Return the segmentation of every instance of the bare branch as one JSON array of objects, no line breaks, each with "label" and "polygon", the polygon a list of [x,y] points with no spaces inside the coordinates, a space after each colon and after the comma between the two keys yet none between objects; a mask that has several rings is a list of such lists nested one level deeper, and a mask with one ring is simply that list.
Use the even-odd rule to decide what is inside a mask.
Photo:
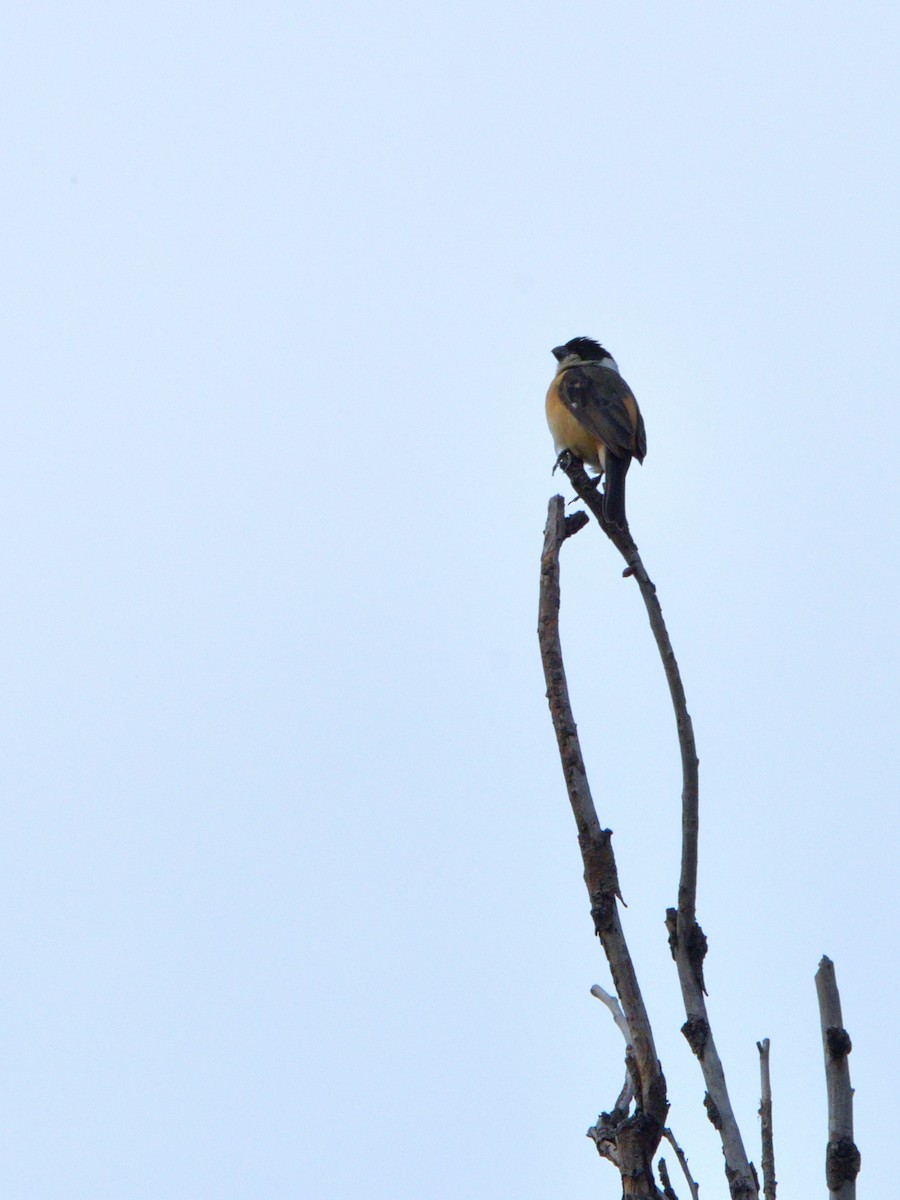
[{"label": "bare branch", "polygon": [[833,963],[827,956],[823,956],[815,976],[824,1053],[828,1103],[828,1143],[826,1155],[826,1178],[831,1200],[856,1200],[855,1180],[860,1168],[861,1155],[853,1139],[852,1089],[847,1058],[852,1048],[850,1037],[843,1025],[840,1000]]},{"label": "bare branch", "polygon": [[627,565],[625,574],[635,577],[642,595],[664,669],[675,714],[682,766],[682,855],[677,910],[670,910],[669,930],[687,1017],[683,1031],[700,1063],[707,1089],[707,1109],[712,1122],[720,1134],[725,1160],[725,1170],[732,1200],[758,1200],[758,1185],[754,1171],[748,1159],[730,1101],[722,1064],[715,1046],[706,1008],[702,964],[707,942],[696,920],[696,898],[699,820],[699,774],[694,734],[678,665],[664,621],[655,586],[649,578],[629,529],[619,529],[604,521],[601,499],[579,460],[570,455],[562,455],[559,462],[575,490],[623,556]]},{"label": "bare branch", "polygon": [[772,1099],[769,1064],[770,1040],[767,1038],[757,1044],[760,1057],[761,1091],[761,1099],[759,1113],[761,1120],[762,1166],[765,1200],[776,1200],[776,1188],[772,1110]]},{"label": "bare branch", "polygon": [[672,1188],[667,1168],[665,1159],[661,1157],[658,1162],[658,1170],[665,1200],[678,1200],[677,1195]]},{"label": "bare branch", "polygon": [[602,1001],[609,1010],[617,1027],[621,1032],[626,1043],[626,1047],[632,1047],[632,1039],[629,1026],[617,998],[608,993],[600,985],[594,984],[590,990],[592,995]]},{"label": "bare branch", "polygon": [[686,1179],[692,1200],[699,1200],[699,1188],[690,1171],[686,1157],[680,1146],[675,1139],[671,1129],[667,1127],[663,1132],[664,1138],[669,1141],[672,1146]]},{"label": "bare branch", "polygon": [[538,631],[549,704],[570,802],[575,817],[595,931],[601,940],[633,1040],[636,1112],[621,1123],[616,1136],[616,1152],[623,1179],[628,1178],[633,1196],[656,1196],[652,1165],[668,1109],[665,1080],[656,1052],[651,1027],[620,921],[616,900],[620,895],[615,861],[611,844],[611,830],[602,830],[592,797],[569,698],[559,633],[559,552],[572,527],[566,524],[564,498],[555,495],[549,502],[542,557]]},{"label": "bare branch", "polygon": [[601,1000],[610,1012],[617,1027],[622,1034],[626,1044],[626,1079],[613,1110],[626,1114],[635,1095],[635,1071],[633,1043],[627,1021],[616,997],[607,992],[599,985],[594,984],[590,990],[592,995]]},{"label": "bare branch", "polygon": [[579,461],[572,457],[569,462],[562,461],[561,465],[580,498],[586,504],[626,561],[626,574],[634,576],[638,583],[662,661],[676,717],[683,772],[682,815],[683,830],[681,875],[678,902],[680,915],[689,923],[694,920],[696,903],[698,834],[699,826],[699,791],[698,764],[692,722],[688,712],[683,684],[657,596],[655,587],[646,572],[637,547],[628,528],[623,530],[606,522],[603,512],[602,499]]}]

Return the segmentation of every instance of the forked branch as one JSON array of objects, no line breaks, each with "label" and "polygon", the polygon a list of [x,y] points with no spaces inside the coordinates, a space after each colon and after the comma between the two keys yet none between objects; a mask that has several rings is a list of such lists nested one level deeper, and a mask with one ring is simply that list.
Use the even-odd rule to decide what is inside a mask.
[{"label": "forked branch", "polygon": [[683,1031],[701,1066],[707,1089],[706,1106],[711,1121],[720,1134],[725,1160],[725,1169],[732,1200],[757,1200],[759,1190],[755,1173],[748,1159],[727,1090],[722,1063],[715,1046],[706,1007],[702,964],[707,942],[696,919],[696,901],[699,823],[699,776],[695,740],[680,673],[654,585],[650,580],[630,531],[608,524],[603,514],[602,499],[578,458],[565,454],[560,457],[560,464],[575,490],[627,562],[625,574],[634,577],[638,583],[664,669],[675,713],[682,767],[682,854],[677,909],[669,910],[668,927],[687,1018]]}]

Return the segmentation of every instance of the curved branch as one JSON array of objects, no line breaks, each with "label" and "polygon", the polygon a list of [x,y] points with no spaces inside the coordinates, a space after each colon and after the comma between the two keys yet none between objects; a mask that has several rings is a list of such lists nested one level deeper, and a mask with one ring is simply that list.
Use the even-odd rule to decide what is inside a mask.
[{"label": "curved branch", "polygon": [[669,910],[670,943],[677,967],[687,1019],[682,1030],[699,1061],[707,1089],[706,1105],[710,1119],[720,1134],[725,1160],[725,1170],[732,1200],[758,1200],[758,1183],[746,1153],[728,1093],[723,1067],[714,1042],[706,1008],[702,964],[707,942],[696,920],[696,901],[699,823],[699,766],[692,724],[680,674],[655,587],[647,573],[627,525],[623,530],[608,523],[603,514],[602,499],[578,458],[563,453],[558,461],[578,494],[626,561],[625,575],[636,578],[661,659],[675,713],[682,768],[682,851],[677,910]]},{"label": "curved branch", "polygon": [[688,924],[695,920],[698,858],[699,808],[699,766],[692,723],[687,707],[685,692],[654,584],[649,578],[629,529],[622,529],[607,522],[603,514],[602,498],[580,462],[573,457],[566,463],[564,457],[560,464],[580,498],[589,508],[607,535],[621,553],[627,565],[626,574],[636,579],[647,610],[650,624],[660,654],[675,713],[682,766],[682,854],[678,901],[679,918]]},{"label": "curved branch", "polygon": [[[591,994],[602,1001],[609,1011],[626,1044],[625,1062],[626,1068],[626,1079],[612,1111],[627,1115],[631,1103],[635,1095],[633,1039],[627,1021],[617,998],[606,991],[600,985],[594,984],[590,990]],[[588,1136],[594,1136],[595,1127],[588,1131]]]},{"label": "curved branch", "polygon": [[631,1049],[633,1044],[630,1028],[618,1000],[599,985],[595,984],[590,989],[591,995],[600,1000],[609,1010],[617,1027],[620,1031],[626,1043],[626,1049]]},{"label": "curved branch", "polygon": [[566,518],[563,497],[556,496],[550,499],[542,554],[538,634],[550,708],[570,803],[576,822],[595,931],[601,940],[633,1041],[636,1112],[622,1122],[617,1135],[617,1159],[621,1172],[643,1189],[631,1194],[653,1196],[656,1192],[651,1162],[658,1146],[668,1107],[665,1081],[655,1048],[651,1027],[620,921],[616,900],[620,895],[615,861],[611,844],[611,831],[601,828],[590,789],[569,697],[559,633],[560,584],[559,579],[559,554],[563,542],[575,527],[576,517]]}]

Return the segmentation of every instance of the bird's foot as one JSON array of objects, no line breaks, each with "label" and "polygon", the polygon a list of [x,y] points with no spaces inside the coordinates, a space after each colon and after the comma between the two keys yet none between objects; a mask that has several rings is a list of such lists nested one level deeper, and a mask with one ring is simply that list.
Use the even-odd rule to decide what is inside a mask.
[{"label": "bird's foot", "polygon": [[551,475],[555,474],[558,468],[565,470],[575,461],[575,457],[570,450],[564,449],[558,456],[552,470]]}]

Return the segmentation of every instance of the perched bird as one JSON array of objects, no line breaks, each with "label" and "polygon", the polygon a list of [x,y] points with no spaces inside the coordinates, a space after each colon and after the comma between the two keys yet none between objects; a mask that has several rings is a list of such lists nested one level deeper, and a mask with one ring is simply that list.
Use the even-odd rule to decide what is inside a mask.
[{"label": "perched bird", "polygon": [[646,437],[643,420],[636,399],[620,374],[616,362],[605,348],[590,338],[578,337],[552,350],[559,365],[546,397],[546,417],[558,453],[569,451],[587,465],[598,469],[605,477],[603,506],[606,520],[620,529],[627,525],[625,513],[625,477],[633,457],[642,462],[646,453]]}]

